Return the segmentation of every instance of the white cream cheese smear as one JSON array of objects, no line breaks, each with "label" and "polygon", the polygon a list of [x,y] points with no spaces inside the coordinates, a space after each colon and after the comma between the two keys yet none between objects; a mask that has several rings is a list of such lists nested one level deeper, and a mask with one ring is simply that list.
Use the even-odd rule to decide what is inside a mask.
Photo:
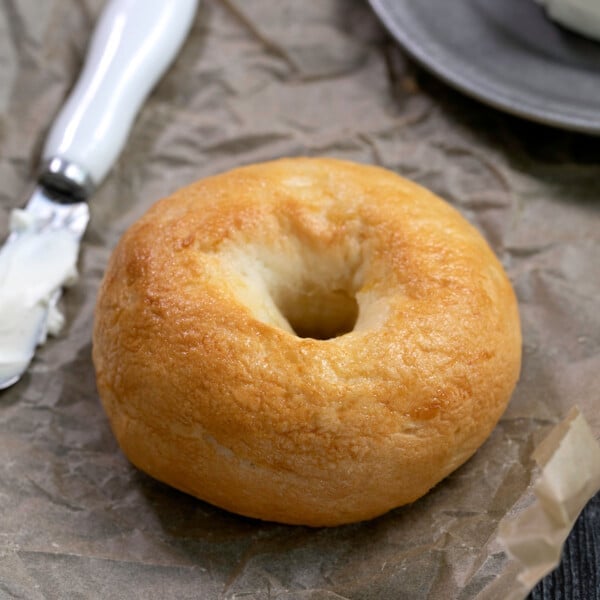
[{"label": "white cream cheese smear", "polygon": [[44,343],[48,334],[57,335],[64,323],[64,318],[56,306],[60,288],[73,284],[77,276],[76,266],[79,243],[76,237],[68,231],[60,229],[38,231],[39,225],[33,215],[21,210],[14,210],[11,215],[10,230],[19,234],[0,250],[0,381],[7,384],[12,380],[18,378],[31,359],[37,345]]},{"label": "white cream cheese smear", "polygon": [[600,0],[535,0],[545,7],[549,17],[566,27],[589,37],[600,40]]}]

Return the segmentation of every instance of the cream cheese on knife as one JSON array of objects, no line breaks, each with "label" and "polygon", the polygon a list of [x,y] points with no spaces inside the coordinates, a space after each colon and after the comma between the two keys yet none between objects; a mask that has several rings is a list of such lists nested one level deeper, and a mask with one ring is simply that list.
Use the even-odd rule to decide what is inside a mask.
[{"label": "cream cheese on knife", "polygon": [[11,242],[6,244],[0,252],[0,380],[17,379],[31,359],[37,345],[44,343],[48,334],[56,335],[63,326],[64,318],[56,306],[61,287],[73,284],[77,277],[76,265],[79,243],[72,233],[63,229],[49,229],[41,232],[34,216],[24,210],[14,210],[11,214],[10,226],[11,232],[18,233]]},{"label": "cream cheese on knife", "polygon": [[600,40],[600,0],[535,0],[539,3],[544,6],[549,17],[563,26],[575,31],[588,37]]}]

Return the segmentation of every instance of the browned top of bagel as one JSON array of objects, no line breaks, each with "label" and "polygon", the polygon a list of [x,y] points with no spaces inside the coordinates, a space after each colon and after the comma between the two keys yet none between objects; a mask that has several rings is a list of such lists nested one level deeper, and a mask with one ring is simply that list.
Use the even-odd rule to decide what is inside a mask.
[{"label": "browned top of bagel", "polygon": [[94,337],[94,355],[99,391],[117,438],[132,462],[155,477],[217,505],[249,516],[292,523],[328,525],[368,518],[416,499],[471,456],[487,437],[507,405],[519,373],[521,340],[516,299],[504,271],[482,236],[449,205],[421,187],[386,170],[332,159],[298,158],[248,166],[194,183],[159,202],[123,236],[110,261],[98,300]]}]

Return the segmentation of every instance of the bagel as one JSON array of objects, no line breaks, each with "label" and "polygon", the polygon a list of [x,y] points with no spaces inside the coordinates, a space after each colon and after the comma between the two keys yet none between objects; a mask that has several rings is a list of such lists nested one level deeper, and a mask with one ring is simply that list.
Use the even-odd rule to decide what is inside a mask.
[{"label": "bagel", "polygon": [[381,168],[322,158],[296,158],[251,165],[199,181],[156,203],[121,239],[111,257],[98,295],[93,336],[93,354],[99,394],[117,440],[129,461],[153,477],[215,505],[246,516],[291,524],[329,526],[369,519],[417,499],[466,461],[487,438],[507,405],[520,371],[521,339],[517,302],[504,270],[481,235],[448,204],[420,186]]}]

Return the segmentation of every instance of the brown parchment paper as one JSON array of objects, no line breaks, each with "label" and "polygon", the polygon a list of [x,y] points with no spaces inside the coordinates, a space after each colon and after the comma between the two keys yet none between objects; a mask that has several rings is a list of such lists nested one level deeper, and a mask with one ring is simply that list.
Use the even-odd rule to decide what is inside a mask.
[{"label": "brown parchment paper", "polygon": [[[600,437],[600,411],[596,408],[600,380],[600,146],[597,140],[521,122],[468,100],[416,69],[387,37],[365,3],[359,0],[280,1],[258,0],[204,0],[183,52],[143,109],[124,152],[110,177],[92,199],[92,221],[82,247],[79,283],[64,295],[65,331],[41,349],[27,374],[17,385],[0,394],[0,598],[137,598],[424,599],[521,597],[558,560],[560,546],[578,512],[597,487],[594,459],[581,468],[579,459]],[[160,197],[197,178],[245,163],[298,154],[335,156],[386,166],[427,186],[450,201],[483,232],[506,267],[519,297],[524,336],[524,359],[521,379],[509,408],[492,435],[475,457],[420,501],[370,522],[331,529],[311,529],[262,523],[232,515],[165,487],[133,469],[119,452],[98,402],[90,353],[94,299],[109,253],[124,230]],[[23,203],[47,129],[79,71],[89,35],[102,4],[101,0],[8,0],[0,4],[0,235],[5,236],[9,210]],[[548,541],[548,556],[523,550],[537,539]],[[525,542],[515,532],[531,531]]]}]

